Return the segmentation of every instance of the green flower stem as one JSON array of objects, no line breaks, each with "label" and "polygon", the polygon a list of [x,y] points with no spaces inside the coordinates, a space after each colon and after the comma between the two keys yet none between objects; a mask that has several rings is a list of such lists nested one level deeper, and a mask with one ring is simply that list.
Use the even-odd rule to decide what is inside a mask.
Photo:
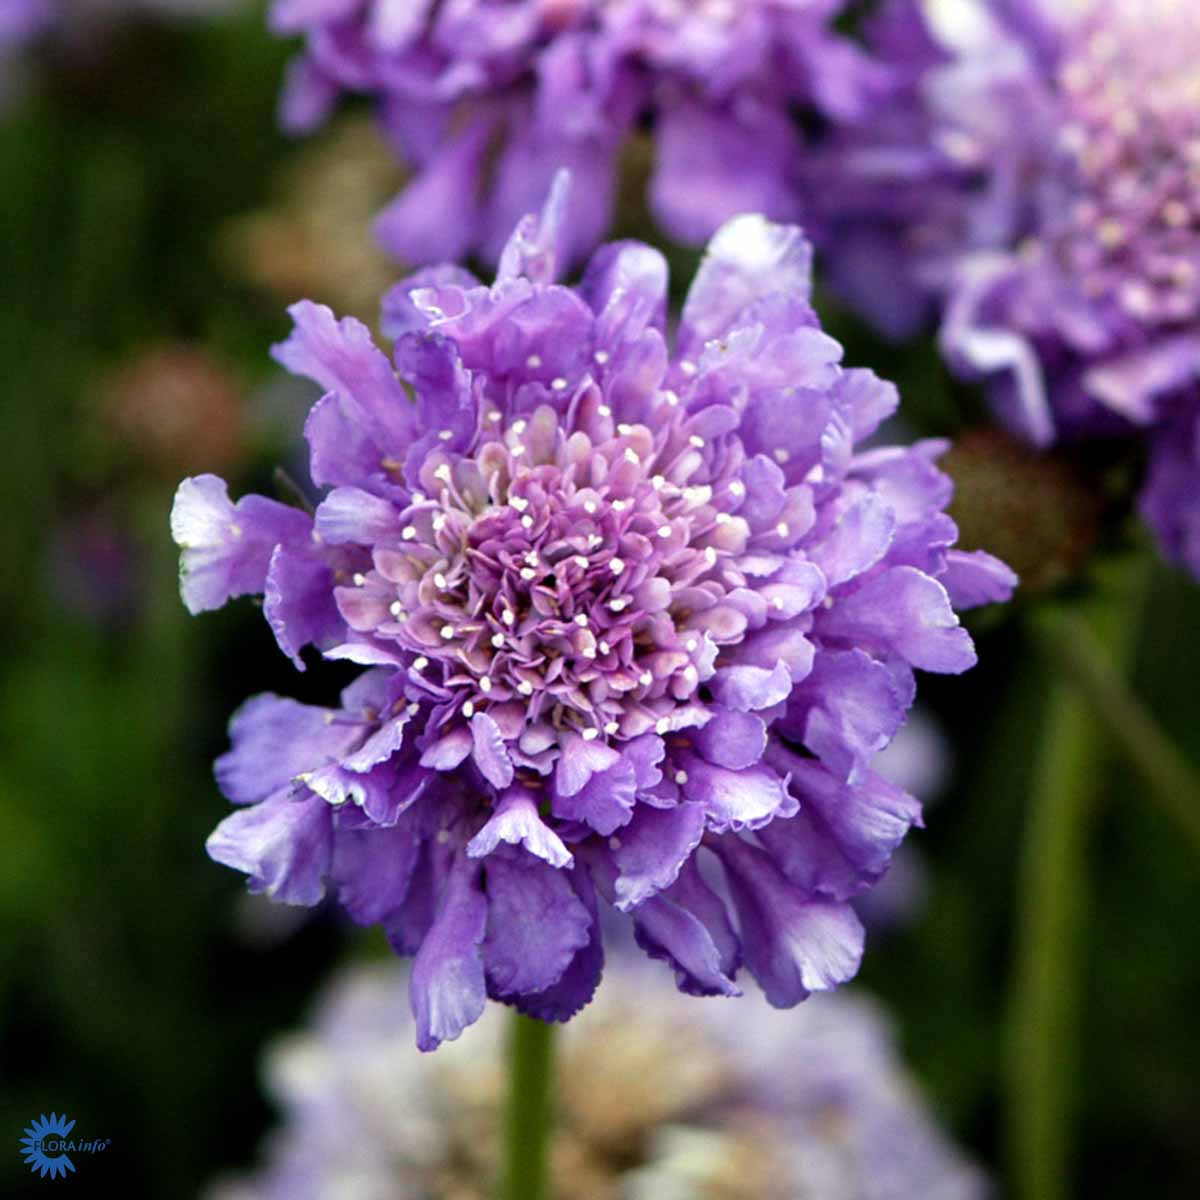
[{"label": "green flower stem", "polygon": [[547,1151],[550,1139],[552,1119],[554,1025],[527,1017],[514,1011],[510,1028],[510,1082],[504,1133],[504,1161],[499,1194],[500,1200],[546,1200],[548,1193]]},{"label": "green flower stem", "polygon": [[1066,616],[1056,622],[1046,638],[1047,649],[1105,727],[1107,734],[1141,773],[1153,796],[1200,849],[1200,776],[1173,743],[1103,653],[1094,634],[1084,622]]},{"label": "green flower stem", "polygon": [[[1097,721],[1092,688],[1082,689],[1074,675],[1056,669],[1066,648],[1085,636],[1110,649],[1115,662],[1124,667],[1138,622],[1141,577],[1123,564],[1098,597],[1074,612],[1055,606],[1035,615],[1036,631],[1052,670],[1047,681],[1043,725],[1029,790],[1023,861],[1018,889],[1015,960],[1008,1020],[1006,1121],[1009,1189],[1015,1200],[1065,1200],[1072,1195],[1072,1112],[1077,1084],[1074,1037],[1079,1005],[1078,934],[1087,897],[1086,852],[1093,816],[1106,776],[1106,758],[1113,741],[1111,730]],[[1119,667],[1109,667],[1113,679]]]}]

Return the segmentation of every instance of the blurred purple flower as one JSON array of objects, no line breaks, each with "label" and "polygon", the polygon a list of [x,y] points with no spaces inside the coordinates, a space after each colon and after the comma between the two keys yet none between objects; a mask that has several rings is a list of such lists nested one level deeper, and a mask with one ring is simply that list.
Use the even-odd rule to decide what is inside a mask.
[{"label": "blurred purple flower", "polygon": [[1009,425],[1038,446],[1062,437],[1124,437],[1147,431],[1151,479],[1142,507],[1170,558],[1200,575],[1200,453],[1186,429],[1200,390],[1200,7],[1171,0],[1083,0],[1075,5],[1034,0],[931,6],[926,26],[915,3],[892,4],[873,32],[874,52],[909,83],[878,122],[839,132],[829,153],[810,169],[822,183],[811,218],[838,288],[885,331],[903,336],[933,307],[941,309],[943,352],[962,374],[988,379],[998,410]]},{"label": "blurred purple flower", "polygon": [[377,223],[379,236],[388,249],[410,265],[457,259],[474,252],[495,263],[516,220],[539,205],[557,168],[568,167],[578,178],[563,256],[571,264],[598,245],[611,226],[619,149],[638,125],[652,122],[658,150],[648,198],[656,219],[675,239],[701,245],[724,220],[744,211],[762,212],[774,220],[797,216],[794,164],[802,152],[802,136],[792,116],[798,105],[842,121],[861,119],[887,87],[887,76],[831,25],[847,0],[485,0],[397,5],[384,0],[274,0],[270,22],[278,34],[305,36],[305,50],[291,66],[281,105],[282,122],[295,133],[323,123],[341,93],[364,93],[378,100],[384,125],[416,177]]},{"label": "blurred purple flower", "polygon": [[[986,1181],[938,1129],[899,1060],[890,1020],[872,1000],[850,993],[821,997],[799,1013],[781,1014],[750,997],[738,1008],[688,1005],[661,978],[618,956],[597,1002],[566,1031],[558,1061],[556,1123],[548,1194],[555,1200],[689,1200],[718,1196],[726,1200],[912,1200],[981,1200],[989,1191]],[[266,1086],[281,1112],[281,1124],[269,1139],[263,1167],[253,1175],[220,1183],[208,1193],[210,1200],[307,1200],[352,1194],[358,1200],[485,1200],[497,1167],[496,1129],[502,1101],[505,1030],[497,1012],[484,1017],[473,1037],[431,1060],[411,1050],[411,1023],[401,1008],[406,973],[398,967],[360,967],[342,974],[327,992],[310,1027],[270,1046],[265,1061]]]},{"label": "blurred purple flower", "polygon": [[[214,475],[184,481],[172,515],[186,605],[195,613],[256,592],[281,648],[303,669],[302,646],[369,668],[329,711],[264,694],[238,711],[216,777],[238,810],[209,839],[212,857],[249,874],[251,887],[288,903],[316,904],[330,880],[352,918],[384,925],[397,952],[415,955],[411,994],[422,1048],[456,1037],[493,996],[542,1019],[567,1019],[592,997],[602,964],[595,895],[631,917],[641,947],[672,966],[683,991],[732,996],[743,964],[775,1005],[790,1006],[855,974],[863,935],[848,900],[880,879],[920,805],[869,768],[913,703],[915,668],[957,674],[976,660],[953,608],[1008,598],[1016,577],[990,555],[955,551],[956,527],[943,511],[952,486],[934,464],[943,443],[855,450],[897,406],[896,389],[863,369],[848,369],[809,305],[810,249],[798,229],[742,216],[717,233],[688,295],[672,352],[664,332],[668,269],[660,253],[635,242],[601,248],[576,291],[553,283],[567,190],[560,176],[541,216],[520,222],[490,289],[457,267],[437,267],[400,284],[385,299],[384,328],[396,343],[390,360],[357,322],[305,301],[292,308],[296,328],[275,357],[327,389],[307,420],[313,482],[328,490],[313,516],[254,495],[234,505]],[[738,923],[697,866],[701,846],[719,862]]]}]

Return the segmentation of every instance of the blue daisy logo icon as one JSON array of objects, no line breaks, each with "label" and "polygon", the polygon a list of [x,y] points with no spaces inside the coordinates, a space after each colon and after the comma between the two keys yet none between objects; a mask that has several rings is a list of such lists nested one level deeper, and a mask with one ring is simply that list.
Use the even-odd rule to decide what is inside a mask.
[{"label": "blue daisy logo icon", "polygon": [[66,1117],[52,1112],[48,1118],[44,1113],[27,1126],[20,1143],[25,1162],[43,1178],[56,1178],[75,1171],[75,1166],[63,1149],[76,1122]]}]

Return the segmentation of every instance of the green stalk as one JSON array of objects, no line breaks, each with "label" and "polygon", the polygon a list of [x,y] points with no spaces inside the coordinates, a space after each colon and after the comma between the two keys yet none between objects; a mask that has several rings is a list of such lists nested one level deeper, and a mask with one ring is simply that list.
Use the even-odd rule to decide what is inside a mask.
[{"label": "green stalk", "polygon": [[548,1193],[547,1154],[551,1131],[554,1025],[513,1012],[510,1030],[510,1082],[504,1133],[504,1161],[498,1200],[546,1200]]},{"label": "green stalk", "polygon": [[1063,648],[1083,638],[1109,648],[1116,665],[1106,668],[1115,680],[1125,665],[1137,626],[1141,577],[1122,564],[1099,596],[1073,612],[1055,606],[1037,615],[1037,633],[1052,669],[1046,687],[1044,722],[1028,796],[1028,813],[1017,904],[1016,955],[1008,1019],[1006,1127],[1010,1192],[1016,1200],[1067,1200],[1072,1194],[1073,1110],[1078,1074],[1074,1056],[1079,1002],[1078,935],[1087,895],[1087,844],[1096,807],[1106,779],[1111,730],[1097,721],[1091,687],[1084,688],[1075,673],[1061,670]]},{"label": "green stalk", "polygon": [[1047,648],[1104,725],[1109,736],[1141,774],[1152,795],[1200,849],[1200,776],[1104,655],[1095,636],[1083,621],[1064,619],[1058,622],[1047,642]]}]

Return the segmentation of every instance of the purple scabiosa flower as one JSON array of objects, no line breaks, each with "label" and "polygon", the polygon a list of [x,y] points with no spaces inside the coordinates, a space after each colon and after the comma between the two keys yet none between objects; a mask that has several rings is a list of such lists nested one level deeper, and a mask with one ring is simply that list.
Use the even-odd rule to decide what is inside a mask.
[{"label": "purple scabiosa flower", "polygon": [[[699,1014],[662,977],[617,956],[598,1002],[566,1030],[555,1085],[557,1109],[547,1195],[555,1200],[789,1200],[811,1196],[827,1200],[982,1200],[990,1191],[983,1176],[940,1131],[900,1062],[889,1018],[871,998],[847,993],[821,997],[800,1012],[784,1015],[749,997],[744,1011],[709,1005]],[[499,1158],[496,1131],[504,1094],[504,1024],[494,1012],[485,1016],[473,1037],[430,1060],[411,1049],[411,1022],[401,1007],[406,973],[399,967],[372,966],[345,971],[328,989],[310,1026],[268,1047],[264,1063],[265,1084],[282,1117],[255,1174],[221,1181],[207,1192],[209,1200],[307,1200],[351,1194],[359,1200],[487,1200]]]},{"label": "purple scabiosa flower", "polygon": [[[1147,436],[1150,481],[1141,506],[1170,558],[1200,574],[1200,558],[1185,531],[1200,523],[1200,474],[1194,447],[1176,444],[1200,395],[1200,7],[1172,0],[1133,5],[1117,0],[1010,0],[927,6],[928,25],[913,4],[895,5],[875,37],[875,52],[911,81],[884,121],[841,133],[823,166],[825,213],[814,218],[818,240],[828,248],[835,282],[883,328],[904,334],[930,302],[942,311],[942,351],[962,374],[987,380],[1000,413],[1012,428],[1040,447],[1058,438]],[[907,280],[907,288],[878,288],[884,275]]]},{"label": "purple scabiosa flower", "polygon": [[564,254],[573,263],[595,247],[611,226],[618,152],[634,128],[652,123],[658,151],[648,201],[662,228],[681,241],[700,244],[737,212],[760,211],[773,219],[795,219],[797,206],[793,166],[803,147],[792,109],[802,105],[840,121],[862,118],[886,86],[886,76],[849,41],[831,29],[846,0],[475,0],[397,5],[384,0],[275,0],[270,23],[280,34],[305,36],[305,50],[291,67],[280,110],[285,128],[303,132],[323,122],[341,92],[366,94],[378,100],[384,125],[415,176],[377,223],[385,247],[412,265],[460,259],[473,252],[494,263],[517,219],[540,204],[555,171],[566,166],[578,177]]},{"label": "purple scabiosa flower", "polygon": [[1007,597],[1016,579],[993,557],[955,551],[956,527],[943,511],[952,487],[934,464],[943,444],[857,449],[897,404],[896,390],[864,369],[848,369],[809,305],[810,250],[799,230],[751,216],[734,219],[715,236],[687,298],[672,349],[664,332],[667,268],[659,253],[635,242],[601,248],[576,290],[552,283],[567,187],[560,176],[542,214],[518,225],[490,288],[457,267],[433,268],[387,295],[383,322],[396,347],[389,360],[360,324],[305,301],[291,309],[296,328],[275,357],[327,390],[307,421],[313,481],[327,491],[313,515],[252,495],[234,504],[213,475],[183,482],[172,515],[185,601],[194,613],[255,592],[282,649],[303,669],[302,646],[369,668],[329,710],[259,695],[236,714],[216,778],[238,809],[210,837],[211,856],[250,875],[250,886],[288,903],[315,904],[330,883],[352,918],[384,925],[397,952],[415,956],[411,985],[419,1045],[430,1049],[476,1020],[490,995],[540,1019],[567,1019],[592,997],[602,966],[597,900],[627,915],[645,952],[670,964],[683,991],[732,996],[744,965],[776,1006],[788,1006],[850,978],[859,964],[863,933],[848,900],[878,880],[920,806],[869,768],[903,721],[914,694],[913,668],[960,673],[976,660],[954,608]]}]

